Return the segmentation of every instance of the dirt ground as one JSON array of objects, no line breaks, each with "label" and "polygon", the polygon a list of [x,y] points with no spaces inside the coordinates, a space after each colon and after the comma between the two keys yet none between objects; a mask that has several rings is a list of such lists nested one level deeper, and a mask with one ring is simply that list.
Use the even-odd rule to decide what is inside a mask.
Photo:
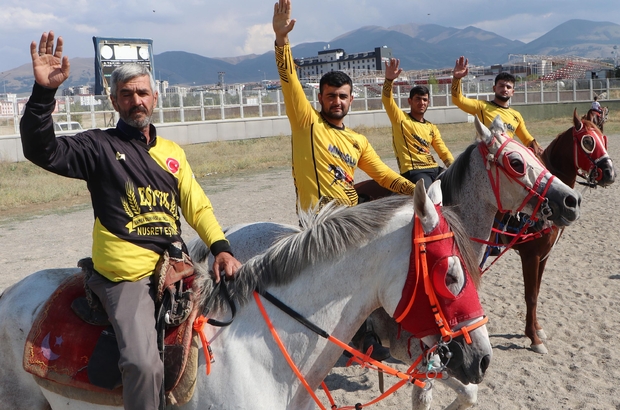
[{"label": "dirt ground", "polygon": [[[480,386],[477,409],[620,409],[620,396],[616,393],[620,377],[620,297],[620,254],[617,249],[619,240],[617,207],[620,200],[620,181],[609,188],[583,191],[583,205],[581,219],[566,230],[548,263],[539,300],[538,314],[548,336],[549,355],[538,355],[529,350],[529,340],[523,335],[525,310],[520,263],[517,255],[512,251],[485,274],[480,294],[483,305],[490,319],[488,327],[494,351],[494,357],[485,380]],[[79,206],[25,217],[7,219],[0,216],[0,264],[4,267],[0,279],[0,291],[39,269],[75,266],[78,259],[90,255],[92,219],[91,207]],[[222,227],[245,222],[271,221],[296,224],[294,189],[289,168],[252,175],[247,175],[207,181],[203,186],[213,204]],[[341,359],[326,380],[339,405],[349,405],[370,400],[378,395],[377,375],[359,367],[345,368]],[[372,408],[410,408],[409,390],[404,389]],[[435,388],[433,409],[445,407],[455,395],[440,385]],[[609,139],[611,158],[620,158],[620,134]],[[188,240],[196,235],[186,227],[184,237]],[[385,384],[390,385],[395,381],[387,379]]]}]

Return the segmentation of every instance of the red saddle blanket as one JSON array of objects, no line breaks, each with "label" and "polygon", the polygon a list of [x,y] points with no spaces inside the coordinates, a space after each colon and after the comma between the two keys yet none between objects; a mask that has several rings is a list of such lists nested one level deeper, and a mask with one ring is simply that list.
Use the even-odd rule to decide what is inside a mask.
[{"label": "red saddle blanket", "polygon": [[[122,395],[122,387],[111,390],[93,385],[89,381],[87,371],[88,363],[104,326],[93,326],[81,320],[72,310],[70,306],[73,300],[84,295],[84,273],[79,273],[66,279],[49,298],[36,318],[26,341],[23,362],[24,369],[33,375],[67,386],[101,393],[118,395]],[[192,325],[195,315],[191,315],[189,319],[176,328],[167,329],[164,341],[165,347],[165,371],[166,391],[172,390],[178,383],[185,367],[192,342]]]}]

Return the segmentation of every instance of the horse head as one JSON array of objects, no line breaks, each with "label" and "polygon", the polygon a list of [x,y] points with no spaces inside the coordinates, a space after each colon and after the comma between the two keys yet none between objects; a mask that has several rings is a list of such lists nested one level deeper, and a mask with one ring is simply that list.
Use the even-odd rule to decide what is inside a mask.
[{"label": "horse head", "polygon": [[532,151],[505,134],[505,126],[498,115],[488,128],[475,117],[475,123],[479,142],[478,147],[482,155],[488,175],[496,197],[499,212],[515,211],[527,213],[534,218],[550,220],[559,226],[568,226],[579,218],[581,195],[553,176],[535,155]]},{"label": "horse head", "polygon": [[420,339],[438,355],[441,363],[436,363],[442,371],[445,367],[455,377],[464,383],[480,383],[491,361],[492,353],[485,324],[486,322],[476,289],[480,279],[475,255],[464,229],[448,209],[439,207],[442,196],[439,182],[432,184],[427,195],[422,179],[416,185],[414,196],[415,221],[409,277],[402,292],[402,297],[393,315],[397,323]]},{"label": "horse head", "polygon": [[573,115],[573,123],[572,134],[574,142],[574,164],[577,174],[586,179],[590,186],[607,186],[612,184],[615,180],[616,172],[607,151],[607,137],[601,132],[601,128],[597,124],[596,119],[590,119],[589,114],[584,118],[580,119],[575,108]]}]

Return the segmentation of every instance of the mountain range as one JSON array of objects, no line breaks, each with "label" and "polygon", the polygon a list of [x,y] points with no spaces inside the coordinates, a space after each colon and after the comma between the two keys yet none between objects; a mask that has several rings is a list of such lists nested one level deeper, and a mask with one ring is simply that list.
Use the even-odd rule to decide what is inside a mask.
[{"label": "mountain range", "polygon": [[[293,47],[293,54],[296,58],[317,56],[319,50],[340,48],[349,53],[365,52],[384,45],[392,48],[394,57],[401,59],[401,66],[406,70],[445,68],[452,67],[456,58],[462,55],[468,57],[470,64],[486,66],[507,63],[509,54],[569,55],[613,61],[615,45],[620,44],[620,25],[610,22],[597,22],[585,20],[569,20],[529,43],[508,39],[497,34],[470,26],[460,29],[433,24],[406,24],[389,27],[367,26],[351,31],[326,42],[303,43]],[[273,50],[260,55],[251,55],[223,58],[210,58],[182,51],[168,51],[154,56],[155,78],[161,80],[167,80],[170,85],[200,85],[218,83],[218,72],[225,71],[225,83],[256,82],[265,79],[278,79]],[[28,93],[32,86],[32,71],[30,63],[11,70],[6,70],[2,85],[5,92]],[[94,58],[72,58],[71,63],[71,75],[64,86],[76,86],[94,83]]]}]

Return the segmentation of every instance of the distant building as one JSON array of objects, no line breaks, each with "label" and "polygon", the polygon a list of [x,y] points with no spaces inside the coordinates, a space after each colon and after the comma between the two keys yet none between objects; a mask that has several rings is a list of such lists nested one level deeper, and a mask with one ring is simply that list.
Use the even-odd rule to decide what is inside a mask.
[{"label": "distant building", "polygon": [[15,113],[17,102],[17,95],[10,93],[0,94],[0,116],[13,116]]},{"label": "distant building", "polygon": [[301,58],[295,60],[298,77],[303,80],[316,81],[326,73],[332,71],[343,71],[353,78],[373,74],[377,71],[382,71],[383,67],[383,63],[393,57],[391,48],[386,46],[381,47],[377,47],[372,51],[348,54],[342,49],[327,49],[319,52],[317,57]]}]

